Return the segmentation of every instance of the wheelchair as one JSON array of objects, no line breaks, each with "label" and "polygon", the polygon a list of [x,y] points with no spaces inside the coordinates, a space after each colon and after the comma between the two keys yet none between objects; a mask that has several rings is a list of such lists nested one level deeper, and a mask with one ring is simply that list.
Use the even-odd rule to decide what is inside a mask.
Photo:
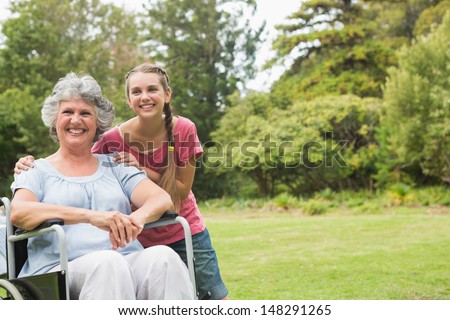
[{"label": "wheelchair", "polygon": [[[61,226],[65,223],[60,219],[53,219],[46,221],[34,229],[30,231],[14,228],[10,221],[10,200],[4,196],[0,202],[0,206],[4,205],[4,210],[6,214],[6,225],[0,225],[0,247],[0,256],[4,250],[4,239],[6,243],[6,265],[7,272],[2,275],[0,271],[0,300],[66,300],[70,299],[68,280],[68,260],[64,230]],[[56,233],[59,240],[60,254],[60,271],[18,278],[19,273],[27,259],[27,239],[52,232]],[[143,229],[146,229],[180,223],[184,231],[186,247],[187,261],[189,276],[194,288],[194,296],[198,300],[198,295],[196,283],[191,231],[187,220],[176,213],[172,211],[166,211],[159,220],[145,225]]]}]

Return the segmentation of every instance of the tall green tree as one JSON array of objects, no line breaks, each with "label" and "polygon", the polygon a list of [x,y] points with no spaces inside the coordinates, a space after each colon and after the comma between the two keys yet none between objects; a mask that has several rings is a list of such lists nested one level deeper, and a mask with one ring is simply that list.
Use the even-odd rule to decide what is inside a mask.
[{"label": "tall green tree", "polygon": [[374,21],[374,25],[377,27],[375,35],[378,38],[388,42],[391,46],[398,47],[398,44],[409,44],[414,38],[427,32],[433,23],[439,24],[442,20],[442,17],[449,5],[448,0],[408,0],[386,1],[366,1],[367,9],[367,18]]},{"label": "tall green tree", "polygon": [[280,33],[273,45],[278,54],[271,64],[288,58],[293,60],[292,65],[272,88],[288,95],[293,99],[308,99],[326,94],[355,94],[362,97],[381,97],[383,84],[387,74],[387,68],[396,64],[396,50],[413,39],[414,25],[422,11],[440,2],[439,0],[361,1],[349,0],[309,0],[302,3],[300,9],[288,17],[291,22],[277,27]]},{"label": "tall green tree", "polygon": [[[150,0],[145,7],[149,17],[143,21],[143,29],[147,31],[144,37],[145,52],[150,60],[165,66],[171,76],[172,98],[171,102],[177,114],[188,117],[196,124],[201,142],[207,145],[213,145],[210,134],[217,128],[218,122],[229,103],[228,96],[238,89],[243,89],[247,79],[253,78],[255,71],[255,54],[265,25],[254,27],[250,24],[256,8],[256,0]],[[199,198],[221,197],[232,183],[223,179],[214,179],[213,175],[206,173],[202,165],[197,172],[193,188]]]},{"label": "tall green tree", "polygon": [[400,51],[398,68],[391,68],[385,90],[385,106],[381,123],[379,138],[381,144],[378,179],[380,184],[396,182],[423,183],[439,180],[450,185],[450,15],[448,11],[442,24],[425,38],[421,38],[410,47],[405,47]]},{"label": "tall green tree", "polygon": [[208,166],[219,172],[235,170],[253,180],[258,187],[260,196],[272,196],[279,192],[286,191],[296,195],[304,195],[326,188],[337,190],[366,188],[370,189],[372,185],[371,175],[375,170],[375,157],[376,143],[374,139],[374,130],[378,122],[379,99],[369,98],[362,99],[352,95],[320,97],[312,100],[290,104],[282,97],[275,97],[267,93],[252,93],[243,98],[235,96],[235,103],[221,120],[219,128],[213,134],[214,139],[220,143],[208,150]]},{"label": "tall green tree", "polygon": [[8,179],[4,176],[12,173],[12,165],[20,155],[31,153],[36,156],[46,155],[57,147],[49,138],[47,129],[43,126],[40,114],[41,104],[59,78],[71,71],[79,73],[89,73],[99,81],[106,95],[118,106],[119,116],[124,108],[123,80],[125,72],[137,63],[138,57],[137,41],[138,35],[133,16],[110,4],[106,5],[98,0],[18,0],[10,3],[11,17],[2,24],[3,41],[0,51],[0,116],[7,116],[7,125],[0,125],[0,147],[3,151],[1,167],[6,169],[0,173],[2,182]]},{"label": "tall green tree", "polygon": [[310,0],[302,2],[299,10],[288,17],[291,22],[277,27],[280,32],[272,47],[277,51],[277,56],[274,62],[289,58],[293,60],[292,65],[274,86],[274,90],[279,90],[294,99],[308,99],[327,94],[355,94],[362,97],[372,96],[381,97],[381,86],[386,75],[385,66],[395,63],[394,50],[373,38],[376,27],[373,22],[366,18],[366,9],[362,1],[340,0]]},{"label": "tall green tree", "polygon": [[57,79],[69,71],[90,73],[97,78],[100,83],[105,83],[119,74],[123,78],[124,71],[130,66],[121,67],[124,63],[124,58],[131,58],[136,52],[137,29],[134,25],[132,16],[112,5],[102,4],[100,0],[65,0],[61,1],[51,0],[21,0],[12,2],[10,9],[12,18],[8,19],[2,26],[2,32],[5,39],[0,54],[1,61],[0,70],[3,76],[0,81],[0,93],[9,88],[19,88],[28,87],[33,95],[40,96],[51,87]]},{"label": "tall green tree", "polygon": [[215,129],[227,103],[227,97],[235,91],[239,85],[243,86],[247,79],[254,77],[256,49],[264,26],[254,28],[249,24],[256,8],[256,0],[151,0],[146,7],[149,19],[145,21],[145,28],[148,32],[146,36],[147,43],[147,53],[151,59],[166,66],[171,76],[171,84],[173,88],[173,95],[172,104],[178,113],[188,117],[197,124],[200,139],[204,142],[210,141],[210,133]]},{"label": "tall green tree", "polygon": [[421,36],[430,33],[433,28],[442,23],[443,18],[446,13],[450,11],[450,0],[444,0],[442,1],[434,1],[437,2],[434,6],[427,7],[425,10],[423,10],[418,18],[415,23],[413,33],[416,38]]}]

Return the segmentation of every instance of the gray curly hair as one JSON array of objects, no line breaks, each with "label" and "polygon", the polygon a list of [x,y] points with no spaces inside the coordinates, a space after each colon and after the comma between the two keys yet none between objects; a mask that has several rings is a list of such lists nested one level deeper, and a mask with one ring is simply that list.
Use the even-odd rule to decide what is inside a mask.
[{"label": "gray curly hair", "polygon": [[72,72],[59,79],[53,90],[52,94],[45,99],[41,112],[43,122],[49,128],[51,137],[54,141],[58,141],[55,124],[56,119],[60,102],[75,99],[81,99],[87,103],[94,106],[97,117],[97,123],[98,127],[94,138],[94,142],[99,140],[102,134],[108,130],[112,125],[115,118],[115,109],[111,102],[102,96],[102,92],[100,87],[96,80],[91,75],[78,76]]}]

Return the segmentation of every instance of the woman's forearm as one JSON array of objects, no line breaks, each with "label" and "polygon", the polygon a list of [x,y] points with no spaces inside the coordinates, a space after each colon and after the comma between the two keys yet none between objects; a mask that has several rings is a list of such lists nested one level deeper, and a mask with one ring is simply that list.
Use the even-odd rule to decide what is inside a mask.
[{"label": "woman's forearm", "polygon": [[58,218],[63,220],[65,224],[84,223],[88,223],[89,210],[81,208],[77,208],[65,206],[57,205],[25,200],[13,199],[11,203],[11,222],[16,226],[28,230],[30,230],[36,227],[45,221],[51,219]]},{"label": "woman's forearm", "polygon": [[130,215],[142,226],[148,223],[158,220],[164,212],[173,208],[173,203],[168,193],[149,180],[141,182],[132,193],[131,200],[134,206],[138,208]]}]

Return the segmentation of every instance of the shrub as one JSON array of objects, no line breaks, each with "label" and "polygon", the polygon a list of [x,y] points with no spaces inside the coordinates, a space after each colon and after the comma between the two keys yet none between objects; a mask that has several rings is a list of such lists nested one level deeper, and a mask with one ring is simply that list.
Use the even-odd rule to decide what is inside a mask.
[{"label": "shrub", "polygon": [[306,214],[311,215],[316,215],[323,214],[327,211],[328,207],[327,203],[323,201],[315,199],[310,199],[302,204],[302,209]]},{"label": "shrub", "polygon": [[285,210],[287,210],[298,206],[298,201],[296,197],[289,194],[290,193],[285,192],[278,195],[273,199],[273,203],[275,204],[277,208],[281,208]]},{"label": "shrub", "polygon": [[398,183],[396,184],[395,184],[390,187],[388,192],[390,200],[390,204],[395,206],[402,205],[410,203],[412,203],[414,199],[415,199],[413,194],[411,192],[411,188],[409,185],[402,183]]}]

